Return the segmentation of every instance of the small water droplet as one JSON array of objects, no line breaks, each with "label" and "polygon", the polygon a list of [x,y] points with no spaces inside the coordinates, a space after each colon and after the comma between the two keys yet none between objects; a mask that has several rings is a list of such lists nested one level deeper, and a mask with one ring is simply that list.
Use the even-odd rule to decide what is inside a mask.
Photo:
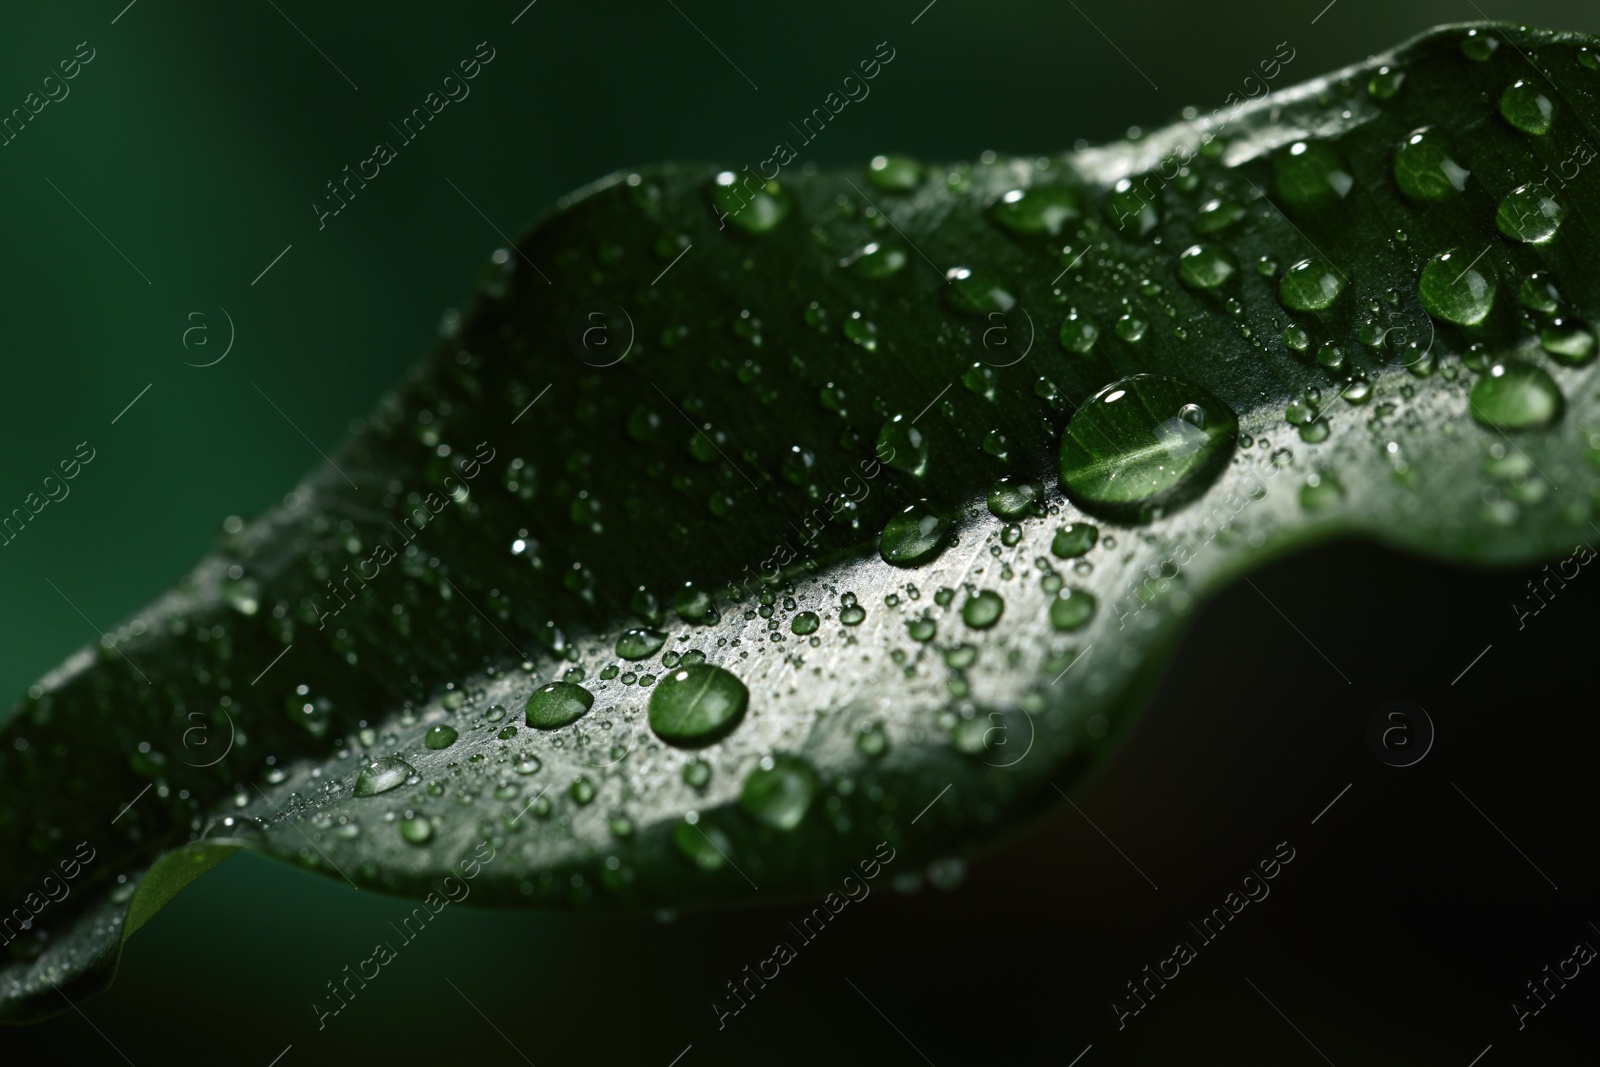
[{"label": "small water droplet", "polygon": [[990,512],[998,518],[1013,519],[1029,515],[1043,515],[1043,489],[1036,483],[1005,476],[994,482],[988,493],[987,502]]},{"label": "small water droplet", "polygon": [[431,727],[425,734],[424,741],[425,747],[434,750],[441,750],[449,747],[458,739],[458,731],[452,727],[444,724],[438,724]]},{"label": "small water droplet", "polygon": [[1081,217],[1081,203],[1076,192],[1063,186],[1047,186],[1035,188],[1011,190],[1002,195],[989,209],[989,216],[1004,229],[1019,235],[1039,235],[1058,236],[1065,225]]},{"label": "small water droplet", "polygon": [[1479,423],[1501,430],[1518,430],[1538,428],[1553,423],[1563,411],[1563,399],[1559,388],[1549,374],[1539,367],[1518,359],[1508,358],[1495,363],[1475,384],[1470,395],[1471,414]]},{"label": "small water droplet", "polygon": [[796,757],[780,755],[763,760],[745,779],[740,794],[740,804],[757,822],[777,830],[788,831],[799,825],[810,806],[818,785],[816,774],[808,762]]},{"label": "small water droplet", "polygon": [[1521,131],[1536,136],[1546,134],[1551,126],[1555,108],[1554,102],[1545,94],[1541,84],[1526,80],[1518,80],[1506,88],[1500,99],[1499,106],[1501,114],[1512,126]]},{"label": "small water droplet", "polygon": [[712,743],[733,730],[744,715],[750,694],[744,684],[729,671],[708,663],[700,663],[681,667],[667,674],[651,692],[648,715],[651,730],[665,742],[680,747],[698,747]]},{"label": "small water droplet", "polygon": [[1285,274],[1279,286],[1280,301],[1287,309],[1307,312],[1324,310],[1333,304],[1343,290],[1345,283],[1344,277],[1325,260],[1312,258],[1295,263]]},{"label": "small water droplet", "polygon": [[1583,324],[1562,318],[1556,318],[1543,327],[1540,334],[1541,346],[1557,362],[1569,365],[1582,365],[1594,357],[1596,350],[1596,337],[1592,330]]},{"label": "small water droplet", "polygon": [[1197,244],[1184,251],[1180,256],[1178,272],[1181,280],[1189,287],[1200,290],[1211,290],[1222,286],[1238,272],[1238,264],[1232,255],[1219,245]]},{"label": "small water droplet", "polygon": [[1485,254],[1471,255],[1458,250],[1452,250],[1434,256],[1423,270],[1419,279],[1419,294],[1424,307],[1433,317],[1461,326],[1473,326],[1483,321],[1492,309],[1497,289],[1497,278],[1489,256]]},{"label": "small water droplet", "polygon": [[913,158],[903,155],[890,154],[874,156],[869,163],[867,171],[868,177],[874,186],[881,190],[891,192],[905,192],[915,188],[921,179],[922,166]]},{"label": "small water droplet", "polygon": [[634,661],[646,659],[654,655],[665,643],[667,635],[659,631],[645,628],[632,628],[620,635],[615,644],[615,654],[623,659]]},{"label": "small water droplet", "polygon": [[364,797],[377,795],[399,787],[417,772],[405,759],[393,756],[375,758],[367,763],[358,774],[353,791],[354,796]]},{"label": "small water droplet", "polygon": [[885,561],[897,566],[909,566],[921,564],[935,558],[951,525],[950,520],[935,510],[926,500],[909,505],[886,523],[879,540],[880,554]]},{"label": "small water droplet", "polygon": [[1234,452],[1238,421],[1229,407],[1205,389],[1180,379],[1140,374],[1107,385],[1075,412],[1064,433],[1059,456],[1060,475],[1067,494],[1087,510],[1115,517],[1149,521],[1167,509],[1192,499],[1215,479]]},{"label": "small water droplet", "polygon": [[1543,182],[1520,186],[1502,200],[1496,212],[1496,224],[1501,233],[1513,239],[1532,244],[1543,244],[1554,236],[1562,221],[1566,209],[1550,194]]},{"label": "small water droplet", "polygon": [[878,435],[878,453],[884,464],[919,478],[925,473],[930,451],[928,439],[905,415],[897,415],[884,423]]},{"label": "small water droplet", "polygon": [[1452,159],[1452,148],[1442,132],[1432,127],[1424,127],[1412,132],[1396,150],[1393,166],[1394,177],[1403,194],[1414,202],[1422,204],[1441,203],[1451,199],[1463,191],[1470,173]]},{"label": "small water droplet", "polygon": [[1097,605],[1096,598],[1089,592],[1065,588],[1060,590],[1050,604],[1049,615],[1052,627],[1059,632],[1072,632],[1082,628],[1093,618]]},{"label": "small water droplet", "polygon": [[961,612],[963,620],[968,626],[977,629],[986,629],[994,625],[1000,618],[1004,610],[1004,600],[999,594],[989,590],[982,590],[969,596],[962,606]]},{"label": "small water droplet", "polygon": [[568,682],[552,682],[543,686],[530,695],[526,704],[526,721],[528,726],[543,730],[559,729],[575,721],[590,710],[594,702],[593,694],[581,686]]}]

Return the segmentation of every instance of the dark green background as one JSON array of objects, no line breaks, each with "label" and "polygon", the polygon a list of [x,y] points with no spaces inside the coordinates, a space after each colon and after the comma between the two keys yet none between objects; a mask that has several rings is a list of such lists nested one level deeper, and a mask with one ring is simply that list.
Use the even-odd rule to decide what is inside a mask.
[{"label": "dark green background", "polygon": [[[15,506],[84,439],[97,458],[0,556],[0,691],[14,693],[166,587],[205,551],[224,517],[264,510],[319,457],[252,384],[326,450],[418,356],[501,238],[446,180],[513,236],[563,193],[616,169],[672,157],[756,163],[881,40],[897,49],[893,63],[800,158],[826,166],[896,150],[930,158],[1051,151],[1217,104],[1284,41],[1296,51],[1280,87],[1364,58],[1434,24],[1492,16],[1597,33],[1600,12],[1590,0],[1525,0],[1480,11],[1470,2],[1340,0],[1312,26],[1325,1],[938,2],[912,25],[925,0],[771,5],[683,0],[618,5],[541,0],[511,25],[523,3],[172,3],[104,1],[11,6],[0,18],[0,111],[17,105],[82,40],[97,57],[0,157],[5,283],[0,289],[0,512]],[[1292,617],[1313,617],[1369,671],[1352,693],[1332,686],[1303,643],[1246,590],[1212,606],[1136,740],[1084,808],[1163,885],[1158,899],[1076,814],[976,867],[963,892],[903,899],[883,891],[720,1035],[705,1004],[724,980],[764,955],[790,915],[784,908],[657,922],[449,909],[358,1002],[318,1034],[309,1004],[342,964],[365,957],[401,904],[244,856],[205,878],[131,941],[117,987],[73,1013],[0,1041],[33,1061],[154,1063],[267,1062],[292,1043],[282,1063],[523,1061],[445,979],[455,982],[534,1063],[667,1063],[692,1043],[682,1063],[923,1062],[842,979],[854,980],[934,1064],[1025,1058],[1033,1048],[1094,1062],[1321,1062],[1239,979],[1250,975],[1337,1062],[1466,1062],[1491,1040],[1500,1064],[1548,1052],[1511,1036],[1506,1001],[1570,923],[1534,936],[1514,923],[1517,907],[1540,913],[1542,885],[1453,797],[1447,782],[1476,783],[1529,838],[1557,854],[1583,794],[1530,795],[1498,778],[1497,729],[1534,675],[1561,701],[1560,643],[1584,616],[1579,601],[1498,683],[1488,660],[1461,719],[1452,770],[1418,768],[1400,794],[1359,741],[1367,710],[1389,695],[1437,693],[1483,643],[1512,647],[1500,606],[1516,576],[1460,576],[1372,552],[1333,549],[1257,580]],[[1116,1035],[1104,1002],[1166,945],[1180,915],[1199,911],[1350,779],[1345,836],[1307,854],[1304,895],[1270,912],[1160,1017]],[[484,39],[497,58],[328,228],[319,233],[310,203]],[[238,329],[233,353],[215,368],[179,345],[185,313],[226,306]],[[1420,959],[1417,973],[1386,975],[1387,890],[1413,924],[1439,930],[1403,951]],[[1599,978],[1537,1040],[1576,1041]],[[1467,882],[1492,919],[1437,895]],[[1485,924],[1485,956],[1462,947],[1459,922]],[[1415,861],[1397,889],[1373,854]],[[684,18],[687,14],[760,88],[755,90]],[[1253,644],[1246,670],[1228,648],[1241,633]],[[153,387],[114,427],[110,420],[148,383]],[[256,286],[250,281],[288,244],[294,247]],[[291,17],[358,89],[285,20]]]}]

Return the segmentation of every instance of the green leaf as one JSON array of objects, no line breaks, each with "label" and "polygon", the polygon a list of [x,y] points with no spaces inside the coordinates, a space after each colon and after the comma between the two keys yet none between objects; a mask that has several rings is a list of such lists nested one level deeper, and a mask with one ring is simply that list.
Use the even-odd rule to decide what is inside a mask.
[{"label": "green leaf", "polygon": [[1332,537],[1359,535],[1456,563],[1502,564],[1567,554],[1590,534],[1599,447],[1592,323],[1600,308],[1593,159],[1600,75],[1589,38],[1500,26],[1442,29],[1361,66],[1110,147],[1055,157],[930,166],[899,158],[774,181],[670,163],[601,182],[573,196],[485,270],[479,300],[335,456],[266,517],[236,526],[178,587],[38,683],[5,724],[0,753],[0,902],[30,900],[80,840],[97,850],[68,897],[40,909],[0,975],[0,1017],[27,1018],[108,980],[120,943],[181,886],[235,847],[250,847],[356,885],[416,897],[463,878],[486,904],[683,909],[822,893],[847,869],[898,877],[995,840],[1082,785],[1129,728],[1199,602],[1267,558]]}]

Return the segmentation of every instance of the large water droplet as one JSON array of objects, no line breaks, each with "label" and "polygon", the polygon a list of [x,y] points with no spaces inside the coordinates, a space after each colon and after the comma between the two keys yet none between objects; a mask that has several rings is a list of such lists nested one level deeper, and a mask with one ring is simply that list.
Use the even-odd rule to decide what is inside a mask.
[{"label": "large water droplet", "polygon": [[1394,177],[1403,194],[1415,202],[1424,204],[1445,202],[1464,190],[1470,172],[1456,163],[1451,154],[1451,148],[1443,133],[1432,127],[1425,127],[1412,132],[1396,150],[1393,166]]},{"label": "large water droplet", "polygon": [[747,687],[729,671],[708,663],[699,663],[681,667],[663,677],[649,697],[648,713],[651,730],[666,743],[681,747],[698,747],[712,743],[735,728],[745,712],[749,695]]},{"label": "large water droplet", "polygon": [[1501,430],[1519,430],[1543,427],[1555,421],[1563,410],[1563,397],[1555,381],[1541,368],[1516,358],[1508,358],[1493,365],[1475,384],[1469,397],[1472,416],[1482,424]]},{"label": "large water droplet", "polygon": [[655,654],[665,643],[667,635],[659,631],[646,628],[634,628],[626,631],[619,636],[615,644],[615,654],[621,658],[634,661],[646,659]]},{"label": "large water droplet", "polygon": [[440,750],[450,747],[458,738],[458,731],[453,727],[443,724],[438,724],[431,727],[424,736],[424,743],[427,748],[434,750]]},{"label": "large water droplet", "polygon": [[993,626],[1000,618],[1004,610],[1004,600],[999,594],[989,590],[981,590],[968,597],[961,609],[962,618],[966,625],[975,629],[986,629]]},{"label": "large water droplet", "polygon": [[903,268],[908,261],[907,253],[899,247],[872,242],[860,248],[850,256],[841,261],[841,265],[860,278],[879,279],[891,276]]},{"label": "large water droplet", "polygon": [[936,556],[951,523],[925,500],[911,504],[887,522],[880,536],[880,553],[885,561],[898,566],[909,566],[924,563]]},{"label": "large water droplet", "polygon": [[695,812],[690,812],[673,829],[673,841],[678,850],[700,869],[708,872],[721,869],[728,861],[727,856],[734,848],[727,834],[717,827],[709,825]]},{"label": "large water droplet", "polygon": [[1545,94],[1540,84],[1526,80],[1518,80],[1506,89],[1501,96],[1499,105],[1502,116],[1515,128],[1531,135],[1543,135],[1551,128],[1555,107],[1554,102]]},{"label": "large water droplet", "polygon": [[1496,214],[1497,227],[1505,236],[1530,244],[1541,244],[1550,240],[1560,226],[1565,210],[1542,182],[1519,187],[1501,201]]},{"label": "large water droplet", "polygon": [[1231,254],[1219,245],[1199,244],[1189,248],[1180,255],[1178,273],[1184,283],[1194,289],[1207,290],[1220,287],[1238,272],[1238,264]]},{"label": "large water droplet", "polygon": [[1093,548],[1098,539],[1098,529],[1090,523],[1073,523],[1062,527],[1054,536],[1050,552],[1060,558],[1075,558],[1083,555]]},{"label": "large water droplet", "polygon": [[744,809],[760,823],[778,830],[789,831],[799,825],[808,810],[817,789],[817,777],[811,766],[804,760],[790,756],[776,756],[765,760],[746,778],[741,791],[740,801]]},{"label": "large water droplet", "polygon": [[1422,271],[1419,281],[1419,294],[1424,307],[1431,316],[1461,326],[1473,326],[1483,321],[1492,309],[1497,287],[1497,279],[1488,255],[1480,254],[1473,259],[1459,250],[1452,250],[1435,256]]},{"label": "large water droplet", "polygon": [[397,828],[400,834],[407,842],[417,845],[422,845],[427,843],[432,839],[434,831],[431,823],[426,817],[409,813],[397,823]]},{"label": "large water droplet", "polygon": [[1486,62],[1493,56],[1500,44],[1499,40],[1480,30],[1474,29],[1466,33],[1460,45],[1460,51],[1467,58],[1475,62]]},{"label": "large water droplet", "polygon": [[1016,298],[1000,284],[999,279],[989,272],[962,267],[955,267],[946,272],[945,300],[949,307],[960,314],[977,316],[1009,312],[1016,304]]},{"label": "large water droplet", "polygon": [[1388,66],[1381,66],[1368,81],[1368,94],[1373,100],[1386,101],[1395,96],[1403,84],[1406,76],[1405,72]]},{"label": "large water droplet", "polygon": [[1004,519],[1014,519],[1029,515],[1043,515],[1043,496],[1041,487],[1036,483],[1005,476],[993,483],[987,497],[988,508],[994,516]]},{"label": "large water droplet", "polygon": [[526,703],[526,721],[528,726],[544,730],[556,729],[570,724],[588,712],[593,704],[593,694],[581,686],[568,682],[552,682],[543,686],[530,695]]},{"label": "large water droplet", "polygon": [[1245,216],[1247,210],[1241,205],[1230,200],[1214,199],[1202,205],[1191,224],[1197,234],[1208,235],[1219,232],[1231,226]]},{"label": "large water droplet", "polygon": [[1562,318],[1556,318],[1542,327],[1540,335],[1541,347],[1558,362],[1569,365],[1580,365],[1588,362],[1596,353],[1596,339],[1594,333],[1585,325]]},{"label": "large water droplet", "polygon": [[1080,629],[1093,618],[1097,605],[1096,597],[1086,591],[1063,588],[1051,603],[1049,611],[1050,622],[1054,629],[1061,632],[1071,632]]},{"label": "large water droplet", "polygon": [[739,230],[752,235],[767,234],[780,223],[790,210],[790,200],[775,181],[763,182],[758,178],[750,175],[741,176],[730,171],[717,174],[713,184],[713,202],[718,209],[717,218],[720,225],[730,223]]},{"label": "large water droplet", "polygon": [[1152,179],[1146,178],[1136,184],[1133,179],[1125,178],[1117,182],[1105,205],[1105,214],[1124,236],[1145,236],[1160,223],[1160,216],[1156,206],[1155,195],[1161,184],[1158,178],[1155,188],[1151,188]]},{"label": "large water droplet", "polygon": [[1291,266],[1280,283],[1279,292],[1280,300],[1287,309],[1302,311],[1319,311],[1328,308],[1339,296],[1345,285],[1345,278],[1326,261],[1314,258],[1304,260]]},{"label": "large water droplet", "polygon": [[897,415],[885,422],[879,433],[877,452],[885,465],[920,478],[925,472],[929,454],[929,444],[925,435],[903,415]]},{"label": "large water droplet", "polygon": [[1099,334],[1099,330],[1092,321],[1082,316],[1075,310],[1068,314],[1060,329],[1060,342],[1067,351],[1083,354],[1091,351]]},{"label": "large water droplet", "polygon": [[1280,198],[1293,210],[1313,213],[1338,203],[1347,196],[1354,184],[1354,179],[1338,150],[1331,145],[1320,141],[1300,141],[1277,153],[1274,159],[1275,187]]},{"label": "large water droplet", "polygon": [[904,192],[915,188],[921,178],[921,165],[913,158],[903,155],[890,154],[875,156],[868,165],[868,179],[879,189],[892,192]]},{"label": "large water droplet", "polygon": [[375,759],[366,764],[359,773],[354,786],[353,795],[363,797],[377,795],[398,787],[416,772],[409,763],[398,757],[388,756]]},{"label": "large water droplet", "polygon": [[674,595],[674,609],[680,618],[687,622],[708,625],[716,622],[720,616],[708,591],[698,586],[693,581],[687,581]]},{"label": "large water droplet", "polygon": [[1234,452],[1238,427],[1236,415],[1218,398],[1200,386],[1175,378],[1139,374],[1107,385],[1075,412],[1063,436],[1059,459],[1061,479],[1068,495],[1085,509],[1114,518],[1149,521],[1171,508],[1194,498],[1216,478]]},{"label": "large water droplet", "polygon": [[1002,227],[1016,234],[1058,236],[1065,225],[1081,217],[1081,205],[1078,195],[1071,189],[1059,186],[1048,186],[1039,188],[1010,190],[989,208],[990,217]]}]

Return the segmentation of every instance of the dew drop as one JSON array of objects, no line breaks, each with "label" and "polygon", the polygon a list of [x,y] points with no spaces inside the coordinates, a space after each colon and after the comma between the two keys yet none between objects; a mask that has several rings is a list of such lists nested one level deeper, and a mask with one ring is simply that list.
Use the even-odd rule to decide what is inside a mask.
[{"label": "dew drop", "polygon": [[1007,476],[999,479],[991,486],[987,499],[988,508],[994,516],[1004,519],[1014,519],[1029,515],[1043,515],[1043,489],[1036,483]]},{"label": "dew drop", "polygon": [[1164,511],[1194,498],[1218,476],[1235,450],[1238,418],[1222,401],[1198,385],[1174,378],[1137,374],[1108,385],[1080,407],[1069,422],[1061,444],[1059,465],[1063,486],[1070,497],[1087,510],[1115,518],[1149,521]]},{"label": "dew drop", "polygon": [[926,500],[911,504],[887,522],[880,536],[879,547],[881,556],[886,562],[898,566],[911,566],[923,563],[935,558],[951,525],[949,519],[937,512]]},{"label": "dew drop", "polygon": [[1181,280],[1189,287],[1200,290],[1216,289],[1224,284],[1238,272],[1238,262],[1223,248],[1217,245],[1198,244],[1189,248],[1180,255],[1178,272]]},{"label": "dew drop", "polygon": [[526,704],[526,722],[528,726],[543,730],[559,729],[573,722],[588,712],[593,704],[593,694],[581,686],[568,682],[552,682],[543,686],[530,695]]},{"label": "dew drop", "polygon": [[1003,194],[989,209],[989,217],[1004,229],[1019,235],[1039,235],[1058,236],[1065,225],[1082,217],[1081,201],[1073,190],[1060,186],[1047,186],[1029,189],[1014,189]]},{"label": "dew drop", "polygon": [[353,791],[354,796],[363,797],[377,795],[399,787],[417,772],[405,759],[393,756],[376,758],[366,764],[358,774]]},{"label": "dew drop", "polygon": [[800,824],[811,804],[818,785],[816,773],[807,761],[791,756],[775,756],[764,760],[746,778],[741,789],[740,804],[760,824],[782,831],[790,831]]},{"label": "dew drop", "polygon": [[1016,304],[1016,298],[1002,286],[995,276],[985,271],[956,266],[946,272],[945,301],[951,309],[960,314],[978,316],[1009,312]]},{"label": "dew drop", "polygon": [[877,453],[884,464],[919,478],[925,473],[929,455],[929,443],[926,436],[903,415],[897,415],[884,423],[879,433]]},{"label": "dew drop", "polygon": [[648,718],[652,731],[665,742],[680,747],[698,747],[712,743],[733,730],[744,714],[748,703],[749,693],[745,685],[729,671],[708,663],[700,663],[681,667],[665,675],[652,691],[649,700]]},{"label": "dew drop", "polygon": [[398,822],[397,828],[403,839],[412,844],[421,845],[428,843],[432,839],[434,831],[431,823],[426,817],[409,814]]},{"label": "dew drop", "polygon": [[1531,244],[1543,244],[1555,236],[1566,210],[1548,191],[1542,182],[1519,187],[1502,200],[1496,212],[1496,224],[1501,233],[1510,238]]},{"label": "dew drop", "polygon": [[1563,398],[1558,386],[1545,370],[1513,357],[1494,363],[1475,384],[1470,395],[1471,414],[1479,423],[1499,430],[1518,430],[1538,428],[1552,424],[1563,411]]},{"label": "dew drop", "polygon": [[441,750],[449,747],[458,739],[458,731],[452,727],[444,724],[438,724],[431,727],[424,736],[425,747],[434,750]]},{"label": "dew drop", "polygon": [[1419,279],[1419,294],[1425,310],[1434,317],[1461,326],[1474,326],[1483,321],[1492,309],[1497,287],[1496,275],[1487,255],[1481,254],[1472,259],[1458,249],[1436,255],[1424,268]]},{"label": "dew drop", "polygon": [[1453,160],[1449,143],[1441,132],[1431,126],[1412,131],[1396,151],[1393,166],[1394,177],[1403,194],[1409,199],[1420,204],[1440,203],[1450,200],[1463,191],[1470,173]]},{"label": "dew drop", "polygon": [[654,655],[666,643],[667,635],[659,631],[646,628],[632,628],[620,635],[616,641],[614,650],[616,655],[623,659],[633,661],[644,660]]},{"label": "dew drop", "polygon": [[982,590],[970,596],[964,603],[961,610],[963,621],[970,627],[976,629],[986,629],[993,626],[1000,618],[1004,610],[1004,599],[998,594],[989,590]]},{"label": "dew drop", "polygon": [[1508,87],[1501,96],[1499,106],[1502,115],[1514,128],[1531,135],[1544,135],[1551,127],[1555,106],[1552,100],[1544,94],[1539,84],[1525,80],[1518,80]]},{"label": "dew drop", "polygon": [[1097,605],[1096,597],[1087,592],[1064,587],[1050,603],[1049,614],[1052,627],[1058,632],[1072,632],[1080,629],[1093,618]]},{"label": "dew drop", "polygon": [[1279,298],[1286,309],[1308,312],[1324,310],[1333,304],[1345,287],[1345,279],[1325,260],[1312,258],[1296,263],[1285,273],[1279,287]]},{"label": "dew drop", "polygon": [[869,180],[880,190],[892,192],[905,192],[915,188],[921,179],[921,165],[910,156],[890,154],[875,156],[869,163],[867,172]]},{"label": "dew drop", "polygon": [[1586,325],[1557,317],[1543,327],[1540,334],[1541,348],[1558,362],[1569,365],[1582,365],[1594,357],[1596,350],[1596,336]]},{"label": "dew drop", "polygon": [[718,211],[718,219],[730,222],[739,230],[751,235],[763,235],[774,229],[789,212],[791,204],[788,196],[775,181],[760,183],[748,176],[742,182],[735,172],[726,171],[718,174],[713,182],[712,199]]},{"label": "dew drop", "polygon": [[1075,310],[1069,313],[1060,330],[1060,342],[1067,351],[1081,354],[1085,354],[1091,351],[1099,335],[1099,330],[1092,321],[1082,316]]},{"label": "dew drop", "polygon": [[1274,178],[1278,195],[1292,210],[1315,213],[1338,203],[1347,196],[1355,182],[1338,150],[1328,143],[1319,141],[1300,141],[1279,152],[1274,159]]}]

